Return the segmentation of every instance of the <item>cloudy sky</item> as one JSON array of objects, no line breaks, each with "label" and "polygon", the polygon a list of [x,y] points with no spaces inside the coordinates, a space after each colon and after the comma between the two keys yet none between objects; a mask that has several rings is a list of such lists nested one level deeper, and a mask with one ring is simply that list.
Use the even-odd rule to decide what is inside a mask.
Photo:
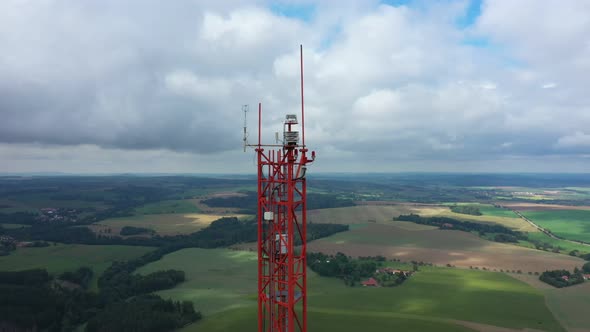
[{"label": "cloudy sky", "polygon": [[327,1],[149,0],[1,0],[0,5],[0,172],[64,172],[87,173],[131,172],[254,173],[254,151],[242,152],[243,104],[250,104],[249,129],[255,137],[257,119],[254,110],[259,101],[263,103],[263,138],[271,143],[285,113],[299,112],[298,45],[304,44],[306,83],[306,143],[318,153],[315,171],[355,171],[590,172],[590,1],[558,0]]}]

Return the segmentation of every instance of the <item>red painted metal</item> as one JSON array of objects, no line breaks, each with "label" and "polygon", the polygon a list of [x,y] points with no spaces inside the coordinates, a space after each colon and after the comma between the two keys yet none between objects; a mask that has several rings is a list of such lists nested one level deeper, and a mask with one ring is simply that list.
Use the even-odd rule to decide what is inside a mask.
[{"label": "red painted metal", "polygon": [[[261,141],[261,123],[262,109],[259,103],[259,140],[256,146],[258,174],[258,332],[307,332],[307,289],[306,266],[306,182],[305,173],[307,164],[313,162],[314,152],[310,160],[307,156],[307,149],[303,141],[301,145],[285,139],[282,145],[264,145]],[[295,132],[295,124],[285,121],[285,132]],[[301,99],[303,104],[303,67],[301,67]],[[302,104],[301,125],[302,133],[304,125],[304,109]],[[303,64],[301,47],[301,66]],[[263,147],[269,147],[268,152]]]}]

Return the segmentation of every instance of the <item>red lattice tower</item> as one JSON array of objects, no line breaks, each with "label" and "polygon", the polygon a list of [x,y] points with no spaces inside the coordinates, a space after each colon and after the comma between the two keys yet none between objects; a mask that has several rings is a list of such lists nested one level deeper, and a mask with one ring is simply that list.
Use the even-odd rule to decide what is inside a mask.
[{"label": "red lattice tower", "polygon": [[300,51],[301,79],[301,145],[299,141],[299,132],[295,130],[298,125],[297,116],[293,114],[286,115],[284,124],[282,142],[271,145],[261,143],[261,125],[262,107],[259,103],[258,144],[254,146],[257,154],[258,180],[258,332],[284,332],[307,331],[307,290],[306,267],[306,165],[315,159],[315,152],[311,152],[311,159],[307,157],[308,150],[305,145],[303,93],[303,59],[301,46]]}]

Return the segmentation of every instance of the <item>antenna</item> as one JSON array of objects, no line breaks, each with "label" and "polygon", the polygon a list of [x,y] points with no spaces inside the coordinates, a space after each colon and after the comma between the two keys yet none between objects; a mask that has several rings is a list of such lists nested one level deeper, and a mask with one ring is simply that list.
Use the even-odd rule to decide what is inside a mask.
[{"label": "antenna", "polygon": [[304,104],[304,78],[303,73],[304,75],[303,60],[303,48],[301,43],[300,46],[300,70],[301,92],[301,119],[302,141],[302,145],[305,150],[305,129]]},{"label": "antenna", "polygon": [[243,134],[244,152],[246,152],[247,142],[248,133],[247,132],[247,113],[249,110],[249,105],[245,104],[246,105],[242,105],[242,110],[244,113],[244,119]]}]

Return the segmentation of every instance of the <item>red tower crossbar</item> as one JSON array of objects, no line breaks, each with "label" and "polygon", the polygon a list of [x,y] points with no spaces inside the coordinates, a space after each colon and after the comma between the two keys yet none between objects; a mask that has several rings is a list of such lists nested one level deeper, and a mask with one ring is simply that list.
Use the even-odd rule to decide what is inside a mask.
[{"label": "red tower crossbar", "polygon": [[[296,115],[288,115],[285,120],[282,144],[266,145],[261,144],[261,123],[262,109],[259,103],[259,125],[258,142],[256,146],[258,174],[258,332],[307,332],[306,237],[306,165],[315,159],[315,152],[308,160],[305,143],[299,144],[299,132],[294,130],[297,123]],[[301,67],[302,133],[304,132],[303,83],[303,65],[301,48]],[[270,147],[266,152],[264,147]]]}]

